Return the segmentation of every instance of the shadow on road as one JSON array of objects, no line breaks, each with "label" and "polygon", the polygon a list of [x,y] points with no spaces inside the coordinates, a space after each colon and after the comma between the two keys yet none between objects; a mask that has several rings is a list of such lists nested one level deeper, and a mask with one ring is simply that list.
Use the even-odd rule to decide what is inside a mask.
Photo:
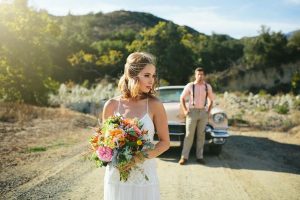
[{"label": "shadow on road", "polygon": [[[218,156],[211,155],[209,152],[205,151],[204,157],[206,161],[206,166],[213,167],[221,167],[235,169],[239,169],[260,170],[267,171],[291,173],[296,174],[300,174],[300,145],[289,144],[281,143],[262,137],[243,136],[237,135],[232,135],[227,142],[223,147],[222,153]],[[164,161],[176,163],[179,160],[182,148],[178,146],[172,146],[169,150],[160,156],[159,158]],[[190,158],[188,164],[197,164],[195,161],[195,149],[193,148],[191,149]]]},{"label": "shadow on road", "polygon": [[159,156],[159,159],[166,161],[173,162],[175,163],[179,161],[181,153],[182,148],[179,146],[171,146],[168,151],[164,152],[163,154]]}]

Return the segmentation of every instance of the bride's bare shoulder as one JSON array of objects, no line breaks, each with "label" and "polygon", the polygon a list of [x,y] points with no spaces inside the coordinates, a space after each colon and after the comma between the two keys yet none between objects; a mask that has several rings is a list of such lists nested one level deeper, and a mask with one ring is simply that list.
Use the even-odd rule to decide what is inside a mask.
[{"label": "bride's bare shoulder", "polygon": [[152,96],[147,99],[149,99],[149,103],[154,104],[161,103],[159,99],[157,98],[159,97]]},{"label": "bride's bare shoulder", "polygon": [[158,111],[162,109],[163,107],[163,105],[161,101],[156,97],[153,97],[149,98],[149,105],[152,112]]},{"label": "bride's bare shoulder", "polygon": [[120,98],[120,96],[116,96],[118,97],[114,97],[106,101],[104,105],[104,109],[112,110],[116,110],[115,109],[118,105]]}]

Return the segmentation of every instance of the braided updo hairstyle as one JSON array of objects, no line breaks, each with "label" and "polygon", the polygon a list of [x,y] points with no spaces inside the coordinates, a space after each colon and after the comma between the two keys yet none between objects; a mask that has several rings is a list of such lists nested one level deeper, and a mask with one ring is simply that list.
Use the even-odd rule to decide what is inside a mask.
[{"label": "braided updo hairstyle", "polygon": [[157,80],[155,80],[153,86],[150,91],[146,94],[142,94],[140,93],[139,82],[138,74],[143,70],[145,66],[151,64],[155,66],[156,62],[155,57],[152,55],[148,53],[144,52],[135,52],[130,54],[127,58],[124,70],[124,74],[122,76],[119,81],[118,87],[121,92],[123,97],[126,98],[137,98],[142,95],[150,96],[154,96],[155,92],[155,88],[157,84]]}]

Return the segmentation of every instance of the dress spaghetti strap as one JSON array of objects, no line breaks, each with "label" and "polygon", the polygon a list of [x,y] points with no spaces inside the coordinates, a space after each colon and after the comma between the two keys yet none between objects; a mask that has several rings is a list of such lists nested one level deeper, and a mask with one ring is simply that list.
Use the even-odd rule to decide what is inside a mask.
[{"label": "dress spaghetti strap", "polygon": [[146,114],[148,114],[148,97],[147,100],[147,105]]},{"label": "dress spaghetti strap", "polygon": [[121,114],[120,113],[120,109],[121,97],[120,97],[118,101],[118,106],[117,113]]}]

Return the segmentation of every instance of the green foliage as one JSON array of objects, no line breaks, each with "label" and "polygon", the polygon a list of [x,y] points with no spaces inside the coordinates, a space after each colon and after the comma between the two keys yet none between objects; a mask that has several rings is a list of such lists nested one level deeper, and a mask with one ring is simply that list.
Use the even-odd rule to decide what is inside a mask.
[{"label": "green foliage", "polygon": [[46,147],[38,146],[36,147],[31,147],[26,150],[31,153],[34,152],[42,152],[47,150],[47,148]]},{"label": "green foliage", "polygon": [[49,92],[56,93],[58,90],[60,86],[60,83],[58,81],[54,80],[50,77],[47,77],[44,81],[43,83],[46,89],[47,87],[48,91]]},{"label": "green foliage", "polygon": [[299,30],[295,32],[294,32],[292,36],[289,38],[288,43],[288,47],[291,54],[291,60],[295,60],[299,59],[300,51],[300,32]]},{"label": "green foliage", "polygon": [[288,43],[289,46],[296,46],[298,49],[300,46],[300,32],[299,30],[295,32],[294,32],[292,36],[289,38]]},{"label": "green foliage", "polygon": [[276,105],[274,108],[275,111],[280,114],[287,114],[289,111],[289,107],[287,103],[285,103],[281,105]]},{"label": "green foliage", "polygon": [[119,72],[124,64],[124,60],[125,58],[122,52],[121,51],[113,50],[108,50],[107,52],[103,52],[98,54],[93,54],[85,52],[81,49],[80,51],[70,56],[69,56],[68,60],[71,65],[76,69],[78,75],[80,74],[79,78],[80,77],[79,81],[89,80],[90,82],[94,82],[99,78],[103,78],[107,75],[111,76],[112,77],[117,77],[119,74]]},{"label": "green foliage", "polygon": [[169,84],[169,82],[164,79],[160,78],[162,79],[159,79],[159,86],[168,86]]},{"label": "green foliage", "polygon": [[135,38],[136,34],[145,28],[149,28],[154,26],[160,21],[166,21],[153,15],[148,13],[137,12],[133,12],[121,10],[122,11],[116,11],[109,13],[105,14],[99,13],[95,14],[95,20],[92,25],[93,30],[93,34],[96,42],[96,39],[101,40],[109,39],[114,40],[120,40],[120,39],[125,41],[130,42]]},{"label": "green foliage", "polygon": [[[122,73],[127,56],[134,51],[147,51],[157,57],[157,70],[160,81],[160,85],[185,84],[193,74],[194,68],[200,66],[208,73],[223,71],[239,65],[244,74],[248,68],[257,67],[279,67],[282,63],[295,61],[299,59],[300,43],[300,32],[294,32],[288,39],[280,32],[272,32],[268,29],[263,27],[258,37],[237,40],[226,35],[213,34],[209,36],[200,33],[188,27],[183,27],[146,13],[119,11],[106,14],[100,13],[77,16],[70,14],[66,16],[52,16],[44,11],[37,11],[28,7],[27,0],[16,0],[0,3],[0,101],[17,101],[35,104],[47,104],[48,93],[55,94],[61,83],[72,81],[87,88],[104,79],[111,79],[116,80]],[[295,94],[299,94],[299,74],[296,73],[291,81],[291,88]],[[210,81],[216,91],[221,89],[224,84],[217,76]]]},{"label": "green foliage", "polygon": [[95,42],[92,43],[91,46],[93,49],[97,50],[97,52],[102,53],[107,52],[113,50],[123,51],[127,49],[125,48],[128,43],[126,41],[120,40],[115,40],[105,39],[107,40],[103,40]]},{"label": "green foliage", "polygon": [[59,28],[54,21],[49,18],[47,13],[42,12],[40,13],[26,7],[27,1],[18,0],[11,4],[0,4],[0,26],[2,30],[0,32],[0,39],[1,43],[0,48],[0,99],[7,101],[23,101],[27,103],[44,104],[47,102],[47,95],[50,87],[54,86],[49,83],[49,76],[51,76],[52,70],[52,62],[48,48],[55,45],[55,39],[59,33]]},{"label": "green foliage", "polygon": [[267,91],[262,89],[258,91],[260,92],[257,94],[261,97],[266,96],[267,95]]},{"label": "green foliage", "polygon": [[172,23],[160,22],[152,28],[142,31],[132,43],[127,47],[129,52],[138,51],[144,51],[149,52],[153,54],[157,57],[157,69],[159,77],[163,78],[171,84],[183,84],[187,81],[188,77],[193,71],[195,63],[195,56],[192,50],[187,45],[188,41],[186,36],[188,31],[183,27],[179,27]]},{"label": "green foliage", "polygon": [[276,66],[280,66],[280,64],[287,62],[289,57],[289,52],[287,48],[287,40],[285,36],[280,32],[271,32],[269,28],[262,26],[260,35],[257,37],[249,39],[245,41],[244,56],[244,62],[251,67],[262,66],[269,66],[267,67]]},{"label": "green foliage", "polygon": [[297,73],[294,73],[291,81],[292,90],[294,94],[300,94],[300,74],[299,72],[295,72]]},{"label": "green foliage", "polygon": [[[210,76],[210,77],[206,79],[212,87],[214,91],[220,91],[222,86],[222,85],[218,79],[214,76]],[[194,80],[194,77],[193,78]]]},{"label": "green foliage", "polygon": [[239,41],[232,38],[226,35],[213,34],[212,36],[205,36],[201,35],[197,38],[198,42],[198,47],[195,52],[199,55],[198,59],[201,66],[206,69],[206,72],[222,71],[227,69],[243,57],[243,44]]}]

